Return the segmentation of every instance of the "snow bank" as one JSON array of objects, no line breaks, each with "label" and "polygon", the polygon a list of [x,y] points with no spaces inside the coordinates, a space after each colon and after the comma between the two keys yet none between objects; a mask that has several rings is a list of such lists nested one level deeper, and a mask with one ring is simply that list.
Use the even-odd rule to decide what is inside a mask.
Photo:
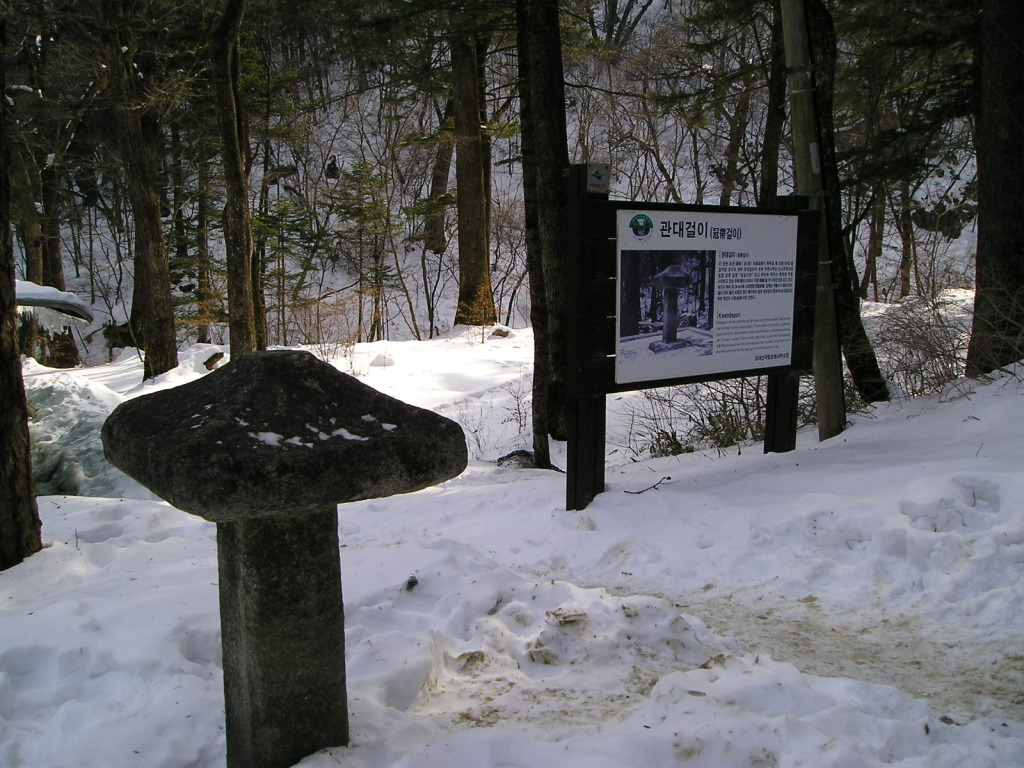
[{"label": "snow bank", "polygon": [[[849,430],[825,444],[805,433],[792,454],[691,454],[608,467],[608,488],[583,513],[564,510],[564,475],[476,461],[459,478],[415,494],[344,505],[340,511],[352,744],[307,757],[302,768],[562,767],[577,768],[812,766],[816,768],[1011,768],[1024,765],[1024,663],[1024,471],[1019,458],[1024,389],[1018,372],[960,386],[941,396],[890,404],[853,418]],[[26,379],[41,411],[33,439],[63,450],[81,470],[77,482],[114,497],[51,495],[40,500],[46,550],[0,575],[0,764],[25,768],[77,767],[213,768],[224,764],[215,527],[121,485],[96,455],[89,435],[119,399],[203,374],[209,349],[183,353],[185,366],[145,386],[131,357],[97,368],[58,373],[27,364]],[[456,334],[437,342],[360,345],[350,363],[369,384],[411,402],[471,418],[462,423],[484,459],[521,447],[514,413],[527,391],[529,336],[517,330],[511,338],[486,342]],[[394,366],[369,366],[380,353],[393,357]],[[611,410],[628,408],[628,399],[610,399]]]},{"label": "snow bank", "polygon": [[47,376],[26,376],[26,396],[37,414],[31,422],[33,467],[38,493],[42,495],[64,494],[87,496],[128,496],[150,498],[135,482],[105,462],[99,431],[105,418],[125,398],[102,384],[85,380],[73,373],[53,373]]}]

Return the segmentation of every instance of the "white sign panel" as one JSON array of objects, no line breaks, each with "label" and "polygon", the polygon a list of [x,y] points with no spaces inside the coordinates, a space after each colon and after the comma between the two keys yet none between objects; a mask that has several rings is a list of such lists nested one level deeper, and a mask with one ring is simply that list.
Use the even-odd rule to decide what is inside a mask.
[{"label": "white sign panel", "polygon": [[746,213],[636,210],[617,210],[618,286],[616,365],[615,382],[621,384],[720,374],[790,365],[792,352],[797,244],[797,217]]}]

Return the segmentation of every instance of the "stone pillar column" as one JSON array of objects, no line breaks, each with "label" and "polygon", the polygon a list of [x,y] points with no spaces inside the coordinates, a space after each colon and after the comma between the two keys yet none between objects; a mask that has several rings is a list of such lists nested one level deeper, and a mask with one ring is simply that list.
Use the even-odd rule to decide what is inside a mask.
[{"label": "stone pillar column", "polygon": [[345,682],[344,621],[336,506],[330,505],[299,520],[287,517],[247,519],[217,524],[221,619],[226,710],[227,762],[228,768],[287,768],[320,749],[348,743],[348,719]]},{"label": "stone pillar column", "polygon": [[665,287],[663,290],[663,340],[665,344],[677,342],[678,336],[679,314],[678,310],[679,290],[674,288]]}]

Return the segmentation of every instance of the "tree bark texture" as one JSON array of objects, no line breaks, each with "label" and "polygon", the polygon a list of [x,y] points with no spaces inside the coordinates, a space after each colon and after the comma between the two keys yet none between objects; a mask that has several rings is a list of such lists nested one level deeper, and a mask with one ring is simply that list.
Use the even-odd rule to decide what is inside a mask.
[{"label": "tree bark texture", "polygon": [[173,307],[171,298],[169,263],[162,228],[162,213],[156,159],[143,127],[143,97],[138,91],[137,79],[130,55],[126,54],[121,32],[123,22],[114,3],[101,3],[100,23],[104,27],[112,110],[118,148],[124,168],[124,176],[133,217],[135,239],[133,308],[133,332],[140,337],[144,351],[144,379],[150,379],[177,366],[177,356]]},{"label": "tree bark texture", "polygon": [[531,404],[534,462],[537,468],[551,468],[548,419],[548,383],[551,374],[549,330],[544,275],[540,259],[541,247],[538,228],[537,177],[534,148],[536,143],[531,93],[529,84],[532,80],[527,29],[528,21],[525,15],[526,0],[516,0],[518,76],[521,128],[521,144],[524,204],[525,242],[529,280],[530,318],[534,334],[534,360]]},{"label": "tree bark texture", "polygon": [[455,31],[451,39],[451,55],[455,109],[457,202],[459,257],[459,292],[455,323],[467,325],[488,325],[496,322],[490,275],[489,244],[488,177],[484,139],[478,50],[475,33]]},{"label": "tree bark texture", "polygon": [[879,299],[879,294],[877,278],[877,266],[881,259],[883,249],[885,232],[886,192],[882,184],[878,184],[873,187],[872,194],[873,198],[869,210],[869,239],[867,248],[865,269],[860,284],[860,295],[862,300],[867,300],[869,296],[869,288],[873,288],[872,298],[876,303]]},{"label": "tree bark texture", "polygon": [[[531,285],[531,313],[536,343],[534,382],[534,409],[543,409],[542,426],[534,422],[535,441],[547,434],[564,441],[568,432],[567,397],[568,334],[564,292],[565,280],[563,261],[567,251],[565,222],[568,208],[566,182],[569,170],[564,87],[558,6],[554,0],[517,0],[517,24],[524,180],[524,199],[526,206],[528,263]],[[538,427],[547,431],[538,436]]]},{"label": "tree bark texture", "polygon": [[[0,405],[0,530],[0,571],[14,566],[41,549],[41,527],[34,494],[26,401],[19,354],[14,291],[15,267],[9,217],[10,205],[10,165],[6,139],[7,104],[5,100],[0,106]],[[5,19],[0,15],[0,93],[5,93],[3,57],[6,38]]]},{"label": "tree bark texture", "polygon": [[859,284],[852,252],[843,234],[842,203],[836,148],[833,107],[834,80],[836,65],[836,38],[832,17],[822,0],[807,0],[807,23],[815,71],[815,100],[818,119],[825,220],[828,234],[828,247],[835,286],[835,304],[840,342],[852,380],[861,397],[869,403],[889,400],[889,393],[872,345],[863,325],[860,310]]},{"label": "tree bark texture", "polygon": [[445,208],[444,201],[447,194],[449,179],[454,151],[454,137],[452,131],[455,105],[453,99],[447,99],[445,106],[431,176],[431,182],[428,200],[433,201],[433,208],[425,215],[424,233],[425,245],[432,252],[439,255],[444,253],[448,244],[445,228]]},{"label": "tree bark texture", "polygon": [[742,90],[737,99],[736,104],[729,122],[730,127],[728,143],[726,153],[726,161],[721,178],[722,188],[720,194],[719,205],[728,206],[732,201],[732,197],[741,179],[740,162],[741,149],[745,139],[749,123],[751,92],[750,87],[746,82],[741,81]]},{"label": "tree bark texture", "polygon": [[985,0],[983,7],[982,98],[981,127],[977,151],[979,168],[978,235],[976,266],[976,296],[972,333],[967,355],[967,373],[975,377],[1024,359],[1024,200],[1019,185],[1024,171],[1024,50],[1024,5],[1017,0]]},{"label": "tree bark texture", "polygon": [[213,78],[216,90],[217,112],[221,139],[226,198],[223,220],[227,262],[229,321],[229,338],[232,356],[238,356],[259,349],[254,296],[252,228],[248,204],[247,133],[239,97],[238,38],[246,0],[226,0],[224,13],[213,34]]},{"label": "tree bark texture", "polygon": [[893,206],[897,228],[901,241],[901,258],[899,266],[899,298],[903,299],[911,295],[913,291],[912,279],[913,275],[915,245],[915,230],[911,214],[911,198],[912,194],[908,182],[903,182],[900,186],[898,204],[894,202]]},{"label": "tree bark texture", "polygon": [[475,37],[475,59],[477,68],[478,110],[480,119],[481,135],[480,141],[484,181],[486,228],[488,247],[490,247],[490,242],[493,193],[493,143],[487,125],[489,121],[487,110],[488,85],[487,80],[487,58],[491,43],[491,34],[479,33]]},{"label": "tree bark texture", "polygon": [[783,130],[786,120],[786,70],[781,11],[778,0],[772,3],[773,20],[771,35],[771,56],[768,75],[768,99],[765,111],[765,119],[760,167],[760,179],[758,195],[758,206],[770,208],[774,206],[778,195],[779,175],[779,160]]},{"label": "tree bark texture", "polygon": [[[44,284],[62,291],[66,290],[60,229],[59,205],[61,180],[58,173],[57,160],[53,160],[43,166],[40,173],[43,220],[43,248]],[[41,361],[44,365],[59,368],[73,368],[82,362],[69,326],[64,332],[50,332],[47,347],[47,353]]]},{"label": "tree bark texture", "polygon": [[211,286],[211,259],[209,245],[209,223],[208,216],[210,179],[205,153],[197,168],[196,217],[196,254],[197,284],[196,295],[199,318],[197,325],[197,343],[212,343],[211,320],[213,314],[213,296]]},{"label": "tree bark texture", "polygon": [[[16,147],[8,147],[5,163],[5,177],[10,185],[10,180],[15,180],[14,188],[9,195],[9,201],[13,195],[14,209],[18,211],[14,224],[22,245],[26,279],[37,284],[43,284],[43,240],[41,220],[31,192],[35,187],[29,165],[22,151]],[[19,335],[20,353],[35,358],[38,335],[38,323],[34,317],[20,322]],[[10,218],[10,207],[7,216]]]}]

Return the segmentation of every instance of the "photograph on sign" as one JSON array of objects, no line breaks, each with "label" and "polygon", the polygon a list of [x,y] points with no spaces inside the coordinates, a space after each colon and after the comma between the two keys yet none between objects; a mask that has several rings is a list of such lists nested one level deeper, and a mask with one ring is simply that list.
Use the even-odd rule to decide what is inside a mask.
[{"label": "photograph on sign", "polygon": [[792,355],[797,243],[797,216],[744,213],[683,211],[618,210],[617,215],[618,287],[615,381],[619,384],[705,376],[790,365]]}]

